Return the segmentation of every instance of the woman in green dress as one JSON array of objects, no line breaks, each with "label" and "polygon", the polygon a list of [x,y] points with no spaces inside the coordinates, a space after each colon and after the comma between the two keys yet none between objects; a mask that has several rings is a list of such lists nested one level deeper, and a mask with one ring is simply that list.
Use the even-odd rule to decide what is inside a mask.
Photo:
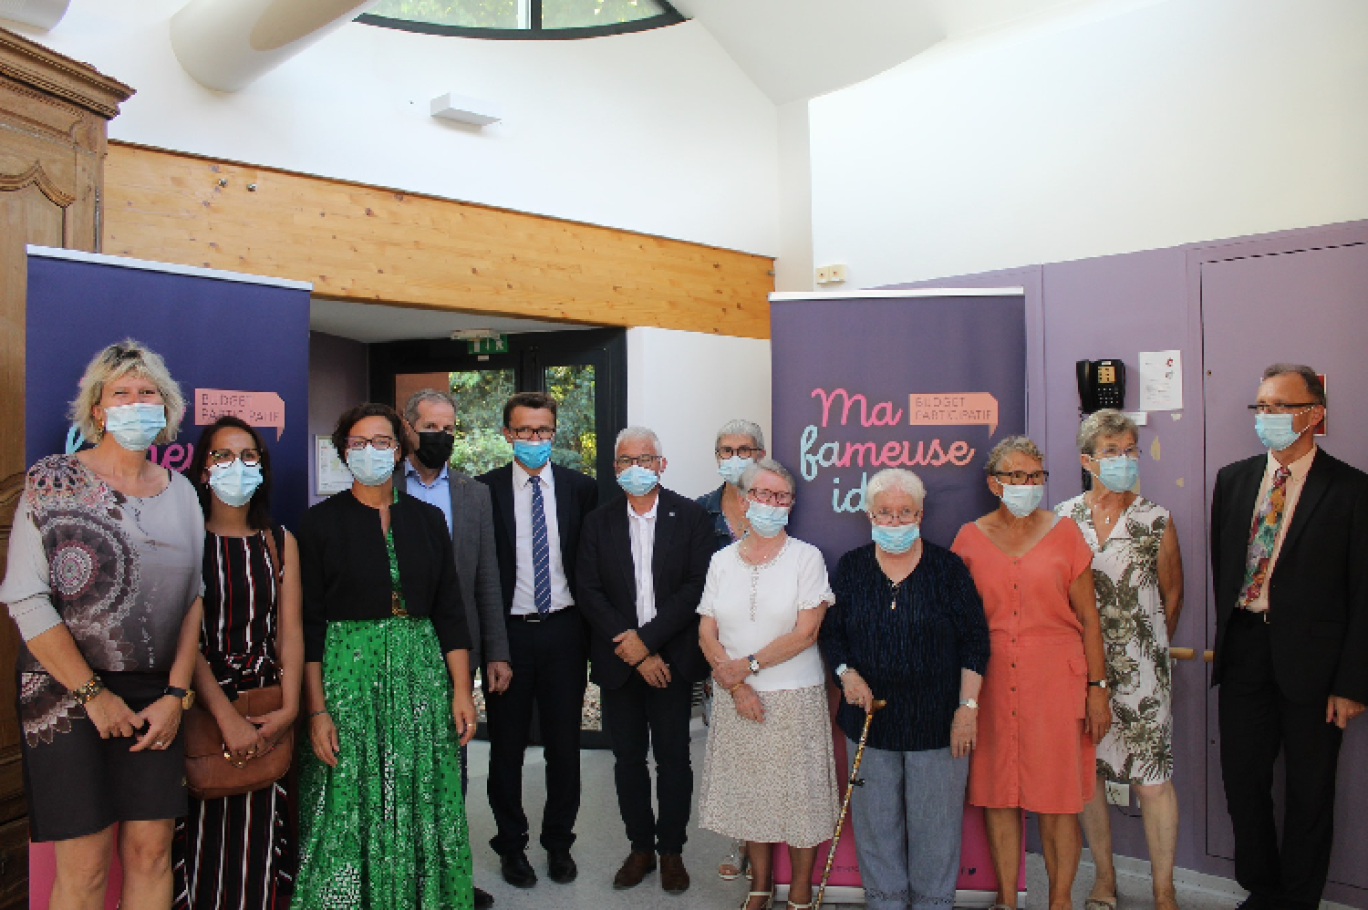
[{"label": "woman in green dress", "polygon": [[301,852],[295,904],[309,909],[460,910],[472,907],[471,857],[461,789],[460,750],[477,727],[468,667],[469,645],[450,539],[442,512],[395,489],[390,475],[409,449],[400,416],[387,406],[363,403],[340,417],[332,441],[354,476],[353,486],[306,511],[298,533],[304,598],[305,654],[304,700],[310,742],[301,748],[300,799]]}]

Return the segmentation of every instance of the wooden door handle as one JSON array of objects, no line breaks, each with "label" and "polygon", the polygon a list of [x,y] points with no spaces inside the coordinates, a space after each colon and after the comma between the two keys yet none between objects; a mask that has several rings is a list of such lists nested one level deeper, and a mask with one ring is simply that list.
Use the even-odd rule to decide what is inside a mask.
[{"label": "wooden door handle", "polygon": [[1169,650],[1170,658],[1177,660],[1193,660],[1195,657],[1195,649],[1188,647],[1171,647]]},{"label": "wooden door handle", "polygon": [[1203,653],[1203,660],[1207,663],[1212,663],[1214,660],[1214,650],[1205,650]]}]

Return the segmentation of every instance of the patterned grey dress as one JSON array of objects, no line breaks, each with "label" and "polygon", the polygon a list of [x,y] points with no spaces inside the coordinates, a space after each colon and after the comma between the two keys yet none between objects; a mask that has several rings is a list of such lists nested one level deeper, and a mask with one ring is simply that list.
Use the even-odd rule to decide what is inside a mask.
[{"label": "patterned grey dress", "polygon": [[1093,573],[1106,657],[1108,683],[1112,690],[1113,725],[1097,748],[1098,773],[1109,781],[1132,784],[1157,784],[1171,779],[1173,765],[1169,642],[1158,582],[1158,553],[1170,516],[1168,510],[1139,496],[1121,515],[1108,538],[1100,542],[1082,494],[1055,506],[1055,513],[1075,521],[1094,554]]},{"label": "patterned grey dress", "polygon": [[[168,681],[184,616],[200,592],[204,530],[202,512],[190,482],[171,472],[168,486],[154,497],[128,497],[108,487],[75,456],[49,456],[31,467],[14,521],[7,572],[0,594],[16,619],[44,612],[52,622],[19,621],[28,638],[60,622],[68,629],[88,664],[135,712],[159,698]],[[103,739],[69,692],[23,646],[19,654],[18,712],[23,732],[22,755],[32,841],[55,841],[95,833],[120,820],[173,818],[186,814],[183,738],[179,733],[168,749],[131,752],[132,738]]]}]

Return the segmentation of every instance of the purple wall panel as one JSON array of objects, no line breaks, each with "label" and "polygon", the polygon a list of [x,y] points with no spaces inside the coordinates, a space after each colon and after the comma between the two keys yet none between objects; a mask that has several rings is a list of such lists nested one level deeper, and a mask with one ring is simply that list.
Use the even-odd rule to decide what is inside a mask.
[{"label": "purple wall panel", "polygon": [[309,342],[310,359],[309,384],[309,504],[313,505],[325,498],[316,495],[316,472],[314,439],[318,434],[331,434],[339,416],[349,408],[367,400],[369,386],[368,363],[368,346],[361,342],[317,332],[311,332]]}]

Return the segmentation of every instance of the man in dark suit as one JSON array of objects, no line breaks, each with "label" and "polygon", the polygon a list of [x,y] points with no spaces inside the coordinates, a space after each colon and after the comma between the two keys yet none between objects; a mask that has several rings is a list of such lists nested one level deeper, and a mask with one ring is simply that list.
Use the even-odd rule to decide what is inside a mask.
[{"label": "man in dark suit", "polygon": [[[694,683],[706,677],[709,669],[700,649],[697,613],[713,549],[711,522],[704,507],[658,485],[666,464],[655,432],[630,426],[616,440],[614,470],[625,496],[612,499],[585,519],[579,557],[579,605],[589,624],[592,679],[600,686],[603,723],[615,756],[615,780],[620,811],[632,850],[613,880],[615,889],[635,887],[655,866],[659,852],[662,888],[680,894],[690,886],[682,855],[693,792],[689,731]],[[658,816],[652,812],[648,748],[656,759]]]},{"label": "man in dark suit", "polygon": [[[403,408],[414,451],[394,477],[396,488],[441,509],[451,536],[463,603],[472,645],[468,661],[472,672],[480,668],[486,696],[504,691],[512,678],[495,546],[492,506],[489,489],[448,465],[454,446],[456,404],[448,394],[434,389],[424,389],[412,394]],[[493,907],[493,897],[480,888],[474,888],[474,907]],[[467,793],[466,748],[462,747],[462,790]]]},{"label": "man in dark suit", "polygon": [[512,682],[504,692],[485,699],[491,751],[488,792],[498,831],[490,844],[500,856],[503,878],[515,887],[532,888],[538,879],[525,854],[530,832],[522,803],[522,769],[535,705],[544,749],[547,797],[539,840],[548,853],[548,876],[557,883],[571,883],[578,873],[570,851],[580,802],[580,736],[588,654],[583,621],[574,599],[576,558],[582,520],[598,504],[597,482],[582,473],[548,463],[556,428],[557,401],[544,393],[517,393],[505,403],[503,435],[514,448],[514,462],[476,478],[490,488],[493,501],[495,535],[512,669]]},{"label": "man in dark suit", "polygon": [[[1325,387],[1312,369],[1301,365],[1277,364],[1265,370],[1255,406],[1257,434],[1269,452],[1229,465],[1218,473],[1211,513],[1211,553],[1218,620],[1212,685],[1218,685],[1222,773],[1235,839],[1236,878],[1250,893],[1243,910],[1311,910],[1319,905],[1331,855],[1337,758],[1344,728],[1368,703],[1368,476],[1316,447],[1313,430],[1325,416]],[[1286,794],[1282,843],[1278,842],[1272,799],[1274,762],[1281,750],[1285,760]]]}]

